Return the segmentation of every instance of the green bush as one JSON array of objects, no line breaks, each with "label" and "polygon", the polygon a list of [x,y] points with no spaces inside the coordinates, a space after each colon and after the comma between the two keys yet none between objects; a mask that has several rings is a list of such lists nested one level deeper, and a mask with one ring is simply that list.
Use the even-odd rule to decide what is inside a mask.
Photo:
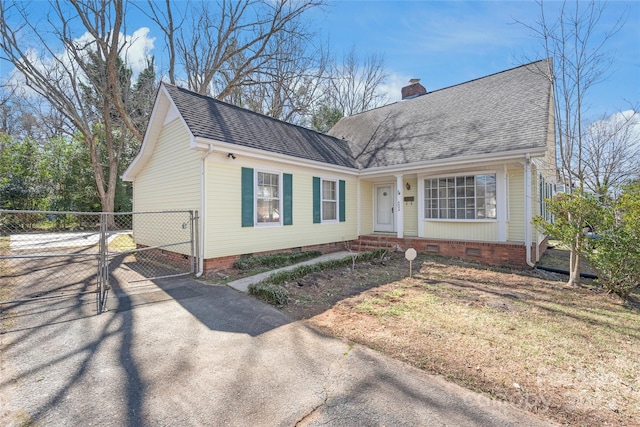
[{"label": "green bush", "polygon": [[287,253],[279,253],[253,257],[255,256],[244,257],[239,259],[234,263],[233,267],[239,270],[250,270],[263,267],[273,268],[277,268],[290,265],[317,257],[321,255],[321,251],[305,251],[307,252]]},{"label": "green bush", "polygon": [[626,299],[635,290],[640,288],[640,181],[626,187],[622,196],[610,207],[604,209],[600,221],[598,238],[590,242],[594,250],[587,253],[587,257],[598,273],[599,280],[608,291]]},{"label": "green bush", "polygon": [[288,291],[282,286],[270,283],[262,282],[258,282],[260,283],[249,285],[249,294],[257,297],[271,304],[280,306],[286,304],[289,299]]}]

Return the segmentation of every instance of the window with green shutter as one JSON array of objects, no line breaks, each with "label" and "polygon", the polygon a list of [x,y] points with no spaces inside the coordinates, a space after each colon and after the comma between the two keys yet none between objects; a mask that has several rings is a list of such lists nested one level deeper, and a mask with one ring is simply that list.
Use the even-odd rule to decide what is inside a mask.
[{"label": "window with green shutter", "polygon": [[241,190],[242,194],[242,227],[252,227],[256,225],[293,225],[292,174],[263,171],[256,171],[252,168],[242,168]]},{"label": "window with green shutter", "polygon": [[312,189],[313,197],[313,223],[321,223],[321,210],[320,206],[321,202],[321,179],[318,177],[313,177],[313,185]]},{"label": "window with green shutter", "polygon": [[346,184],[345,180],[325,179],[318,177],[313,177],[313,223],[345,222],[346,204]]},{"label": "window with green shutter", "polygon": [[244,168],[243,166],[241,173],[241,215],[242,227],[254,227],[254,170],[251,168]]},{"label": "window with green shutter", "polygon": [[285,173],[283,175],[283,225],[293,225],[293,219],[292,215],[293,213],[292,190],[292,175]]},{"label": "window with green shutter", "polygon": [[339,221],[341,222],[345,222],[346,220],[346,183],[344,180],[340,180],[339,183]]}]

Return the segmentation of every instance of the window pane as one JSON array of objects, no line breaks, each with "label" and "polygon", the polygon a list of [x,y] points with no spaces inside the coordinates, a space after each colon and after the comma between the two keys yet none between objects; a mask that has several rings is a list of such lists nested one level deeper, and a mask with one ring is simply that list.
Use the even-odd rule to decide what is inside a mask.
[{"label": "window pane", "polygon": [[474,187],[467,187],[466,190],[466,195],[467,197],[471,197],[475,196],[475,191]]},{"label": "window pane", "polygon": [[279,201],[275,200],[257,199],[257,219],[258,223],[262,223],[279,222],[280,218],[279,211]]},{"label": "window pane", "polygon": [[256,214],[258,223],[277,223],[280,221],[279,206],[280,202],[279,197],[279,174],[261,172],[257,172],[257,180],[258,184],[256,193],[257,197],[256,204],[257,209]]},{"label": "window pane", "polygon": [[336,220],[337,216],[336,215],[336,207],[337,203],[332,201],[323,201],[322,204],[322,219],[325,220]]},{"label": "window pane", "polygon": [[425,179],[425,191],[424,195],[425,203],[425,218],[456,219],[496,218],[496,174],[491,174],[452,177],[445,177]]},{"label": "window pane", "polygon": [[336,200],[336,185],[335,181],[323,181],[322,184],[323,193],[322,198],[326,200]]}]

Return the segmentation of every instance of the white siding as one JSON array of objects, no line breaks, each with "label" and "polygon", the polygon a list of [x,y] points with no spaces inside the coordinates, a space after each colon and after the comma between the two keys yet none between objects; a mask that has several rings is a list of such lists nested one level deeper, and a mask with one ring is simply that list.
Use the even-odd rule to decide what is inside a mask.
[{"label": "white siding", "polygon": [[[200,200],[199,160],[202,154],[189,149],[189,137],[187,131],[179,120],[176,120],[165,126],[161,133],[155,149],[150,159],[133,183],[134,200],[133,204],[135,212],[165,211],[174,210],[199,210]],[[173,215],[166,216],[145,214],[135,216],[133,226],[135,243],[149,246],[155,246],[179,240],[175,235],[185,232],[172,231],[175,226],[181,229],[183,218],[179,217],[180,225]],[[188,248],[173,247],[166,249],[180,253],[190,253]]]}]

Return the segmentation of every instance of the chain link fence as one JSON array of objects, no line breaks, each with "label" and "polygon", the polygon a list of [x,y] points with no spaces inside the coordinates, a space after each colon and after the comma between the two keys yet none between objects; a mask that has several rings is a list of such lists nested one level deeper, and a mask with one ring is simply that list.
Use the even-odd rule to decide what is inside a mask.
[{"label": "chain link fence", "polygon": [[0,310],[7,310],[22,304],[45,299],[96,294],[97,312],[103,311],[110,288],[125,292],[137,283],[159,278],[193,274],[197,269],[196,241],[197,213],[190,211],[115,213],[91,213],[0,210]]}]

